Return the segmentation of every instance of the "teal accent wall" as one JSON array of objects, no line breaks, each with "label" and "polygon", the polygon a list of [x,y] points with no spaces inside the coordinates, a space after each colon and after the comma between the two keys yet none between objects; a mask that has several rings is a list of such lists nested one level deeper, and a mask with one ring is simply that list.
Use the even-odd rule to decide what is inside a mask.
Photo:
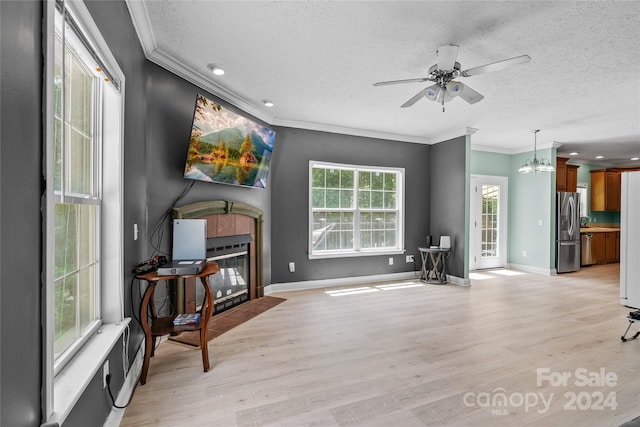
[{"label": "teal accent wall", "polygon": [[[534,153],[522,153],[511,156],[511,171],[509,183],[509,221],[510,225],[509,240],[509,263],[525,265],[544,270],[554,269],[555,264],[555,173],[519,174],[516,170]],[[553,149],[538,150],[538,157],[555,158],[555,154]]]},{"label": "teal accent wall", "polygon": [[471,151],[470,162],[471,174],[476,175],[501,176],[510,176],[512,172],[511,167],[511,155],[505,154],[481,151]]},{"label": "teal accent wall", "polygon": [[[550,271],[555,268],[555,173],[525,174],[520,174],[516,171],[520,166],[533,156],[533,152],[512,155],[472,150],[470,157],[470,175],[506,176],[509,180],[509,209],[507,237],[508,241],[507,263],[512,264],[522,265],[545,271]],[[555,149],[544,149],[537,152],[538,157],[555,159]],[[525,257],[522,252],[527,252]],[[542,225],[538,224],[542,219]]]}]

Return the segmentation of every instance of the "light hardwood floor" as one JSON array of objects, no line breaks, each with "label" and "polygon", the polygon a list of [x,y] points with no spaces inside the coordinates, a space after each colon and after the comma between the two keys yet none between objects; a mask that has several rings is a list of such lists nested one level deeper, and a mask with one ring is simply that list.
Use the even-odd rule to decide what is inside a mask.
[{"label": "light hardwood floor", "polygon": [[[212,369],[203,374],[199,351],[168,342],[161,344],[152,359],[146,386],[138,386],[120,425],[126,426],[457,426],[616,426],[640,415],[640,339],[624,343],[619,339],[628,323],[625,317],[631,309],[619,305],[618,265],[585,267],[580,272],[549,277],[530,273],[512,276],[482,271],[489,279],[472,279],[472,287],[422,284],[418,280],[402,282],[418,286],[381,289],[379,283],[347,287],[376,291],[333,296],[321,289],[273,294],[285,297],[287,301],[209,342]],[[604,370],[609,384],[582,384],[585,378],[598,380]],[[562,375],[569,376],[564,384],[550,383]]]}]

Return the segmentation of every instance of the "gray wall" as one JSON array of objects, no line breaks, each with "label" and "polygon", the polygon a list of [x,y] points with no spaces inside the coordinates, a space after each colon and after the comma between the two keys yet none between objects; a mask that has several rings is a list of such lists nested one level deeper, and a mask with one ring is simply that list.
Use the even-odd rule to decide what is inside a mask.
[{"label": "gray wall", "polygon": [[[164,212],[191,181],[183,178],[196,96],[201,94],[246,117],[264,124],[259,120],[231,106],[212,95],[177,76],[154,64],[148,63],[147,72],[147,145],[146,156],[148,179],[148,208],[149,230],[156,226]],[[263,240],[264,272],[265,285],[270,284],[271,240],[270,233],[271,189],[273,185],[273,178],[269,175],[267,189],[258,189],[222,184],[196,181],[189,194],[180,201],[177,206],[208,200],[227,200],[244,202],[262,210],[264,214]],[[163,228],[165,237],[160,248],[170,254],[171,250],[171,229],[169,220]]]},{"label": "gray wall", "polygon": [[[353,258],[319,259],[309,260],[308,255],[308,188],[309,160],[370,166],[405,167],[405,246],[408,254],[414,254],[416,261],[420,259],[417,248],[423,245],[429,229],[430,176],[429,172],[430,146],[424,145],[306,130],[278,127],[273,159],[272,184],[272,283],[281,283],[413,271],[420,267],[405,263],[405,255],[394,255],[394,265],[388,266],[388,256],[369,256]],[[296,271],[292,274],[288,270],[288,262],[296,262]]]},{"label": "gray wall", "polygon": [[41,23],[43,5],[38,2],[0,1],[0,121],[0,336],[0,425],[16,427],[38,425],[40,418],[41,353],[40,318],[40,268],[43,249],[40,212],[42,149],[41,91],[42,75]]},{"label": "gray wall", "polygon": [[[41,315],[40,276],[43,263],[40,257],[44,249],[40,212],[40,197],[44,190],[42,178],[42,51],[41,40],[43,3],[36,1],[1,1],[0,95],[1,99],[0,198],[0,426],[35,426],[41,422]],[[142,239],[136,242],[125,232],[125,316],[131,316],[130,287],[130,270],[147,252],[144,236],[146,221],[145,108],[145,60],[124,2],[96,2],[85,2],[126,76],[124,166],[125,173],[124,220],[126,230],[132,230],[134,223],[138,223],[143,231]],[[102,386],[101,374],[95,377],[69,417],[68,425],[88,425],[80,420],[92,420],[91,425],[101,425],[111,408]],[[116,395],[123,383],[121,348],[117,345],[108,357],[113,368],[112,388]],[[130,353],[132,358],[141,342],[140,328],[132,323],[131,348]],[[21,319],[18,328],[15,319]]]},{"label": "gray wall", "polygon": [[466,137],[464,136],[439,143],[431,146],[430,172],[431,184],[430,234],[435,238],[444,235],[451,235],[452,251],[447,261],[447,267],[448,273],[460,278],[465,278],[464,260],[465,254],[466,199],[465,195],[466,181]]}]

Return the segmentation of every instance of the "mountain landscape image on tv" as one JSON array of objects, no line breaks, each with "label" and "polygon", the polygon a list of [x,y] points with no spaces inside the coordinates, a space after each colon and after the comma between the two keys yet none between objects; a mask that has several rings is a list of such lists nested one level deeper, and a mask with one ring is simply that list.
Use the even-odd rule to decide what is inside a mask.
[{"label": "mountain landscape image on tv", "polygon": [[224,108],[219,104],[201,95],[197,95],[184,176],[189,179],[266,189],[267,180],[275,137],[275,131]]}]

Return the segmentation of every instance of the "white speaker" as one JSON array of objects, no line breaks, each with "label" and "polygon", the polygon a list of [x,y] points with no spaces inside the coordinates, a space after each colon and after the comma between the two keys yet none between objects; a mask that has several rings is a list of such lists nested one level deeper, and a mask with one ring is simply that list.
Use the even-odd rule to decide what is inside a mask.
[{"label": "white speaker", "polygon": [[440,239],[440,248],[445,249],[450,249],[451,247],[451,241],[450,236],[441,236]]}]

